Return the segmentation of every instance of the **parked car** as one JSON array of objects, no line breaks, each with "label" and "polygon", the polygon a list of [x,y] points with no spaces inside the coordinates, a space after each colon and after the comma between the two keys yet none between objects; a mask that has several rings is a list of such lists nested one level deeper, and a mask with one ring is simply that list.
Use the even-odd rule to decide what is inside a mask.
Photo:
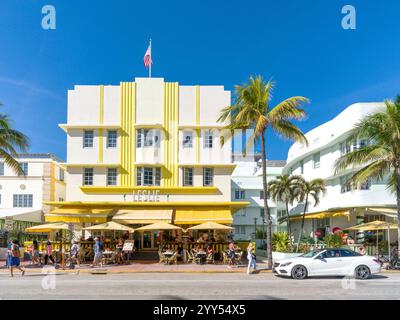
[{"label": "parked car", "polygon": [[368,279],[373,274],[379,273],[381,270],[381,264],[379,260],[371,256],[362,255],[349,249],[324,248],[320,250],[312,251],[295,258],[285,259],[280,260],[274,263],[273,272],[280,276],[292,277],[294,279],[304,279],[313,276],[353,276],[357,279]]}]

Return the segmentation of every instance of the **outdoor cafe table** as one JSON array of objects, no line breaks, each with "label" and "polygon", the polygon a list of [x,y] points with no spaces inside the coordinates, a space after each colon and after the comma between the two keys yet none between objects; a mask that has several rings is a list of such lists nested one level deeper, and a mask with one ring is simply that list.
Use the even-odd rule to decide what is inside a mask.
[{"label": "outdoor cafe table", "polygon": [[103,258],[105,263],[107,263],[111,262],[113,253],[113,251],[104,251],[103,254]]},{"label": "outdoor cafe table", "polygon": [[203,251],[200,251],[196,253],[196,257],[198,257],[200,261],[200,264],[204,264],[205,258],[206,260],[207,253]]},{"label": "outdoor cafe table", "polygon": [[166,259],[166,263],[164,264],[168,264],[169,262],[169,260],[173,255],[175,253],[169,250],[168,250],[163,253]]}]

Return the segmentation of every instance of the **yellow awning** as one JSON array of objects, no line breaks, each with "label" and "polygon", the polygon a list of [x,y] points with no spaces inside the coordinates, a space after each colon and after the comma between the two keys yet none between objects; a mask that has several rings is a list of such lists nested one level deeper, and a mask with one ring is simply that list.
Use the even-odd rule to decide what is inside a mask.
[{"label": "yellow awning", "polygon": [[[323,212],[308,214],[306,214],[305,219],[322,219],[332,217],[340,217],[345,216],[349,217],[350,213],[349,211],[340,211],[336,212]],[[290,220],[300,220],[302,219],[302,215],[298,215],[300,216],[291,217]]]},{"label": "yellow awning", "polygon": [[67,223],[100,223],[107,222],[108,218],[108,215],[80,214],[73,214],[69,215],[65,214],[53,214],[49,213],[51,214],[45,214],[45,218],[44,216],[46,222],[59,222],[61,221]]},{"label": "yellow awning", "polygon": [[141,210],[119,210],[117,214],[113,218],[113,220],[120,223],[129,224],[149,224],[153,223],[162,222],[171,223],[172,219],[172,215],[173,209],[147,210],[143,209]]},{"label": "yellow awning", "polygon": [[112,209],[99,209],[81,208],[58,208],[50,212],[52,214],[68,214],[66,215],[75,214],[84,214],[88,215],[95,214],[112,214],[114,210]]},{"label": "yellow awning", "polygon": [[200,210],[202,209],[194,210],[181,210],[177,209],[175,215],[174,224],[199,224],[210,221],[219,223],[224,224],[231,224],[233,221],[232,215],[230,210]]}]

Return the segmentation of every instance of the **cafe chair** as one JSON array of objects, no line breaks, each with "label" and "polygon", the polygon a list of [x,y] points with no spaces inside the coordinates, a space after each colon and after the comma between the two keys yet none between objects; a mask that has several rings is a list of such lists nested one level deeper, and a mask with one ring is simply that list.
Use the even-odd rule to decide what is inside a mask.
[{"label": "cafe chair", "polygon": [[167,259],[161,251],[158,251],[159,259],[160,259],[159,263],[163,263],[167,262]]},{"label": "cafe chair", "polygon": [[208,254],[206,258],[206,263],[211,263],[215,264],[214,255],[214,253],[212,252]]},{"label": "cafe chair", "polygon": [[228,255],[227,252],[223,251],[222,253],[223,257],[223,264],[229,264],[231,260]]},{"label": "cafe chair", "polygon": [[194,255],[188,250],[186,250],[187,258],[187,263],[194,263]]},{"label": "cafe chair", "polygon": [[174,263],[176,266],[178,262],[178,253],[176,250],[174,253],[168,261],[168,263]]}]

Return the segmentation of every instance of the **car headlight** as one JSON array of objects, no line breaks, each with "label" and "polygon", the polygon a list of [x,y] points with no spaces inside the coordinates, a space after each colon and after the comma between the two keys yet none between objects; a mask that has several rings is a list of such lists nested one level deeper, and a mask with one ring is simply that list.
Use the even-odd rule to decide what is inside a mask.
[{"label": "car headlight", "polygon": [[290,265],[291,264],[293,263],[291,262],[286,262],[288,263],[284,263],[279,266],[281,267],[285,267]]}]

